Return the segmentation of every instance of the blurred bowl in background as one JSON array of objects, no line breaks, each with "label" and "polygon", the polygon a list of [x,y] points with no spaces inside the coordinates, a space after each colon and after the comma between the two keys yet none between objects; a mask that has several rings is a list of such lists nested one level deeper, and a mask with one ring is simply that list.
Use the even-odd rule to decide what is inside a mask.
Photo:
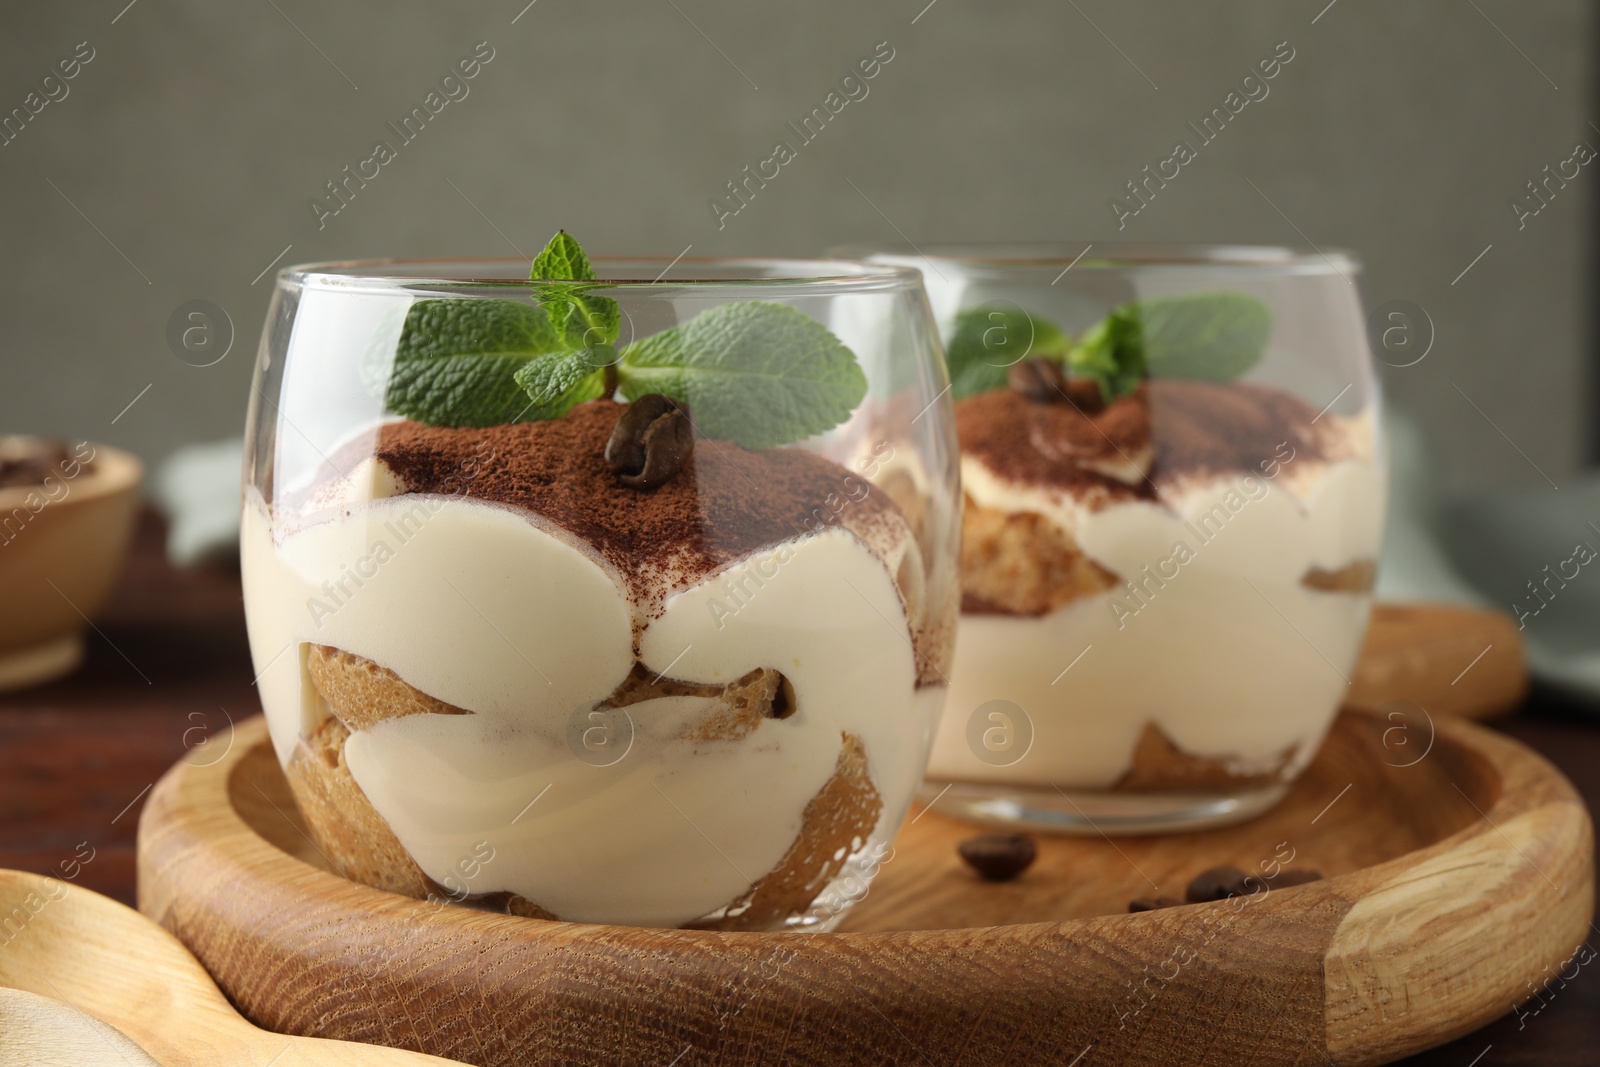
[{"label": "blurred bowl in background", "polygon": [[130,453],[86,442],[73,446],[40,438],[0,436],[0,691],[46,682],[71,672],[84,658],[84,630],[110,594],[131,538],[143,465]]}]

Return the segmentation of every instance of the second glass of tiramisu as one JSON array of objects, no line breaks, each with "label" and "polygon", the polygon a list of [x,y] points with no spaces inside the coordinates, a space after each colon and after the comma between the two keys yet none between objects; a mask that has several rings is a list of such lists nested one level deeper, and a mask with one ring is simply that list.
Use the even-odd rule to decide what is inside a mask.
[{"label": "second glass of tiramisu", "polygon": [[987,821],[1082,832],[1152,832],[1238,821],[1269,808],[1312,759],[1342,700],[1367,621],[1382,525],[1385,471],[1377,421],[1378,398],[1354,258],[1347,253],[1235,247],[1077,245],[933,249],[875,258],[922,269],[949,356],[964,487],[963,602],[948,704],[935,740],[924,796],[943,809]]}]

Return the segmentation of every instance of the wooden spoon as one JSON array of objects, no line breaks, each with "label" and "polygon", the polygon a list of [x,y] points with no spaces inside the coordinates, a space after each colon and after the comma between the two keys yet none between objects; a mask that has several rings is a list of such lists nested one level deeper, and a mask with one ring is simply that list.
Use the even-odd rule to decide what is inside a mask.
[{"label": "wooden spoon", "polygon": [[114,1064],[120,1062],[130,1067],[162,1067],[121,1032],[91,1016],[56,1000],[16,989],[0,988],[0,1055],[5,1063],[27,1064],[31,1067],[84,1067],[91,1064]]},{"label": "wooden spoon", "polygon": [[[26,1033],[41,1034],[53,1027],[65,1033],[75,1028],[63,1012],[75,1008],[104,1022],[108,1041],[125,1035],[143,1049],[147,1059],[126,1058],[131,1066],[152,1060],[164,1067],[213,1067],[220,1064],[286,1067],[420,1067],[458,1062],[374,1045],[275,1034],[253,1026],[232,1008],[198,961],[173,936],[137,912],[96,893],[48,877],[0,869],[0,984],[65,1003],[66,1009],[8,998],[0,1007],[0,1061],[11,1063],[13,1053],[27,1051],[29,1037],[13,1038],[11,1018],[23,1018]],[[77,1063],[122,1062],[103,1044],[97,1057],[76,1059]],[[94,1033],[77,1021],[77,1041]]]}]

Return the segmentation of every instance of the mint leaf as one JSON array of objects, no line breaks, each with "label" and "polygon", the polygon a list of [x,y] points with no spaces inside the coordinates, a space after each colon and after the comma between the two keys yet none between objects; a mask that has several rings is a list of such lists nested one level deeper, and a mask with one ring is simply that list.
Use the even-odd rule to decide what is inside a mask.
[{"label": "mint leaf", "polygon": [[535,281],[548,280],[566,281],[581,280],[593,280],[596,276],[586,255],[577,241],[563,229],[557,232],[532,262],[529,279]]},{"label": "mint leaf", "polygon": [[1224,382],[1242,376],[1262,358],[1271,326],[1271,310],[1258,299],[1239,293],[1217,292],[1155,297],[1121,305],[1083,335],[1067,356],[1069,373],[1095,377],[1107,402],[1133,391],[1144,377],[1185,378]]},{"label": "mint leaf", "polygon": [[946,352],[954,399],[958,399],[1005,386],[1010,367],[1024,358],[1035,357],[1061,358],[1067,346],[1065,337],[1058,327],[1026,311],[979,307],[958,313]]},{"label": "mint leaf", "polygon": [[551,321],[569,347],[576,348],[610,345],[616,341],[620,326],[620,307],[614,299],[585,294],[597,286],[572,283],[595,279],[593,267],[577,241],[561,229],[534,260],[530,272],[530,280],[551,283],[535,286]]},{"label": "mint leaf", "polygon": [[525,363],[514,375],[516,384],[522,388],[529,402],[523,418],[533,420],[560,418],[578,404],[605,396],[605,367],[615,362],[616,356],[610,345],[596,348],[543,356]]},{"label": "mint leaf", "polygon": [[390,411],[431,425],[474,427],[562,417],[579,404],[605,396],[619,386],[628,398],[659,392],[688,404],[701,432],[758,449],[789,443],[827,430],[847,419],[866,394],[867,380],[853,353],[822,325],[789,306],[750,300],[716,307],[683,324],[628,346],[619,362],[615,347],[622,315],[617,301],[591,292],[603,287],[578,242],[560,230],[531,265],[530,278],[539,301],[536,307],[512,300],[456,299],[418,301],[409,308],[382,391]]},{"label": "mint leaf", "polygon": [[529,399],[514,377],[531,360],[566,348],[544,309],[508,300],[470,299],[420,300],[409,307],[383,397],[388,408],[399,415],[432,425],[482,427],[523,420]]},{"label": "mint leaf", "polygon": [[716,306],[681,324],[627,346],[618,369],[621,389],[630,400],[649,393],[660,393],[687,404],[698,431],[708,436],[727,438],[754,450],[789,443],[826,431],[847,419],[866,394],[867,380],[853,353],[824,326],[790,306],[768,302],[746,301]]},{"label": "mint leaf", "polygon": [[1262,301],[1241,293],[1215,292],[1156,297],[1136,302],[1118,310],[1131,310],[1141,321],[1145,362],[1151,376],[1229,381],[1243,375],[1261,360],[1271,328],[1272,312]]},{"label": "mint leaf", "polygon": [[535,287],[551,322],[567,346],[575,349],[609,346],[617,340],[620,324],[620,308],[615,300],[607,297],[586,295],[586,291],[597,287],[580,283],[559,283],[549,282]]},{"label": "mint leaf", "polygon": [[1147,373],[1142,332],[1142,320],[1134,309],[1138,305],[1125,305],[1114,310],[1104,319],[1086,331],[1068,354],[1067,367],[1070,374],[1094,378],[1098,382],[1103,398],[1109,403],[1135,390]]},{"label": "mint leaf", "polygon": [[530,272],[541,303],[536,308],[511,300],[422,300],[410,306],[384,389],[385,404],[397,414],[433,425],[479,427],[560,416],[576,404],[604,393],[603,376],[596,369],[615,359],[611,347],[618,334],[621,312],[616,300],[587,294],[595,286],[593,268],[576,240],[561,230],[534,261]]}]

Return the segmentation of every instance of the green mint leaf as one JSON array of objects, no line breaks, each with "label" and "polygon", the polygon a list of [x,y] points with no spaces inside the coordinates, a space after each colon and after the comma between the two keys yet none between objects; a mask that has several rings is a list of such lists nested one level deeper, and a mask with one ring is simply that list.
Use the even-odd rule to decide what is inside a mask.
[{"label": "green mint leaf", "polygon": [[1186,378],[1227,382],[1245,374],[1262,359],[1272,324],[1272,312],[1262,301],[1241,293],[1215,292],[1156,297],[1126,305],[1141,321],[1145,362],[1152,377]]},{"label": "green mint leaf", "polygon": [[538,416],[523,415],[530,399],[516,381],[516,373],[531,360],[566,348],[543,309],[508,300],[470,299],[420,300],[409,307],[385,390],[386,407],[399,415],[435,426],[485,427]]},{"label": "green mint leaf", "polygon": [[533,262],[530,272],[540,303],[536,308],[511,300],[423,300],[410,307],[383,391],[388,408],[396,413],[428,424],[476,427],[559,417],[581,402],[603,394],[605,375],[598,369],[615,358],[611,347],[619,332],[620,309],[616,301],[587,292],[596,287],[593,268],[577,241],[561,230]]},{"label": "green mint leaf", "polygon": [[1271,310],[1258,299],[1240,293],[1214,292],[1155,297],[1121,305],[1083,335],[1067,356],[1069,372],[1096,378],[1108,402],[1133,391],[1144,377],[1185,378],[1224,382],[1243,376],[1262,358],[1271,326]]},{"label": "green mint leaf", "polygon": [[848,419],[867,393],[867,380],[853,353],[824,326],[792,307],[769,302],[745,301],[716,306],[681,324],[627,346],[618,369],[621,389],[630,399],[654,392],[687,403],[696,428],[707,436],[730,439],[750,449],[772,448],[823,432]]},{"label": "green mint leaf", "polygon": [[591,284],[546,282],[535,286],[549,319],[568,347],[575,349],[610,346],[617,340],[620,326],[620,307],[614,299],[587,294],[587,290],[597,287]]},{"label": "green mint leaf", "polygon": [[1126,305],[1112,311],[1107,317],[1085,332],[1066,357],[1069,374],[1094,378],[1098,382],[1103,398],[1109,403],[1135,390],[1147,373],[1142,335],[1142,320],[1133,309],[1138,305]]},{"label": "green mint leaf", "polygon": [[533,260],[530,272],[530,280],[536,281],[547,280],[561,281],[592,280],[596,277],[591,264],[577,241],[564,230],[558,230],[545,247]]},{"label": "green mint leaf", "polygon": [[561,229],[532,262],[530,277],[532,281],[549,283],[535,287],[552,323],[570,348],[576,349],[610,345],[617,340],[620,324],[620,309],[616,300],[586,294],[597,286],[572,283],[596,279],[593,267],[576,239]]},{"label": "green mint leaf", "polygon": [[560,418],[580,403],[599,398],[605,394],[605,367],[615,362],[616,356],[610,345],[538,357],[524,364],[514,375],[516,384],[522,388],[528,400],[528,407],[522,418],[532,420]]},{"label": "green mint leaf", "polygon": [[1034,357],[1061,358],[1068,345],[1059,327],[1026,311],[980,307],[958,313],[947,346],[947,360],[954,398],[958,399],[1005,386],[1010,367],[1024,358]]}]

